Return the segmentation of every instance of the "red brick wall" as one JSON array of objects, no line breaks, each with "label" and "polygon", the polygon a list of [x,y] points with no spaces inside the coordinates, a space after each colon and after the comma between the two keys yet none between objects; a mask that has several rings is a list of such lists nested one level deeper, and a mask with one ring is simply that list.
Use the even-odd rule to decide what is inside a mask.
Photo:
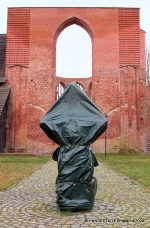
[{"label": "red brick wall", "polygon": [[[56,87],[60,82],[66,86],[69,82],[74,81],[79,82],[102,112],[108,114],[107,146],[108,152],[118,152],[123,149],[143,149],[144,139],[145,135],[139,114],[140,106],[139,102],[141,94],[145,94],[144,79],[145,70],[140,70],[144,63],[144,56],[143,52],[144,40],[144,35],[141,31],[139,25],[139,9],[117,8],[10,8],[8,11],[8,23],[6,53],[6,76],[11,89],[8,114],[7,143],[6,151],[23,151],[31,153],[42,154],[52,153],[56,145],[51,140],[47,138],[39,127],[39,123],[41,119],[55,101],[56,97]],[[72,24],[77,24],[86,30],[90,36],[92,41],[92,78],[82,79],[69,79],[61,78],[56,76],[56,47],[57,39],[62,30]],[[104,134],[93,146],[94,150],[98,152],[104,152]],[[142,143],[139,135],[142,134]],[[139,83],[143,79],[143,85]]]},{"label": "red brick wall", "polygon": [[18,150],[22,152],[27,150],[27,123],[28,103],[28,68],[22,67],[17,65],[6,69],[7,79],[8,82],[11,87],[10,95],[10,99],[8,99],[8,110],[7,131],[7,147],[6,149],[10,151],[18,151]]},{"label": "red brick wall", "polygon": [[141,29],[140,32],[140,66],[141,68],[145,68],[146,66],[146,62],[145,58],[146,54],[145,39],[145,31]]},{"label": "red brick wall", "polygon": [[6,62],[7,66],[15,65],[19,65],[28,66],[29,62],[29,38],[30,18],[30,9],[28,8],[12,8],[8,9],[7,31],[7,44],[6,55],[7,53]]},{"label": "red brick wall", "polygon": [[140,51],[140,38],[139,19],[139,9],[126,9],[120,8],[119,11],[119,53],[120,57],[119,62],[121,65],[129,64],[127,65],[139,65],[140,57],[139,53]]}]

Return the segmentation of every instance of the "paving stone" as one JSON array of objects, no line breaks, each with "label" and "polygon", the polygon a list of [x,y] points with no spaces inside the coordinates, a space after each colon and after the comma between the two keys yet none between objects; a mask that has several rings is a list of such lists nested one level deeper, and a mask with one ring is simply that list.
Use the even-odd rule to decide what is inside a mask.
[{"label": "paving stone", "polygon": [[[76,213],[72,211],[69,215],[61,212],[58,208],[56,204],[55,181],[57,174],[57,163],[51,160],[51,161],[44,165],[30,176],[16,184],[16,186],[5,191],[0,192],[0,228],[6,227],[19,228],[29,227],[38,228],[61,227],[88,227],[107,228],[112,227],[119,228],[138,227],[142,228],[149,227],[150,221],[149,215],[150,211],[150,193],[143,193],[144,188],[131,180],[113,171],[108,167],[102,164],[95,168],[94,176],[97,178],[98,188],[94,205],[93,210],[83,211]],[[132,218],[135,222],[130,222]],[[109,222],[111,218],[113,222]],[[121,221],[126,219],[126,222]]]}]

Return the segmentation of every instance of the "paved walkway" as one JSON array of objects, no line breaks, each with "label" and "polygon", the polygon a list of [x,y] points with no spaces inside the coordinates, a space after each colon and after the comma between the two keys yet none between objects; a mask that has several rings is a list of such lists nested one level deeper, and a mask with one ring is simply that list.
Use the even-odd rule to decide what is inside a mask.
[{"label": "paved walkway", "polygon": [[74,228],[81,227],[88,227],[107,228],[120,227],[124,228],[139,227],[141,228],[150,227],[150,193],[146,193],[143,187],[123,176],[118,174],[102,164],[95,168],[95,172],[94,176],[98,179],[98,189],[94,207],[92,211],[72,212],[60,212],[55,203],[56,198],[55,191],[55,180],[57,173],[57,162],[51,161],[46,164],[39,170],[38,170],[29,177],[20,182],[17,185],[5,192],[0,192],[0,228],[6,227],[9,228],[41,228],[70,227]]}]

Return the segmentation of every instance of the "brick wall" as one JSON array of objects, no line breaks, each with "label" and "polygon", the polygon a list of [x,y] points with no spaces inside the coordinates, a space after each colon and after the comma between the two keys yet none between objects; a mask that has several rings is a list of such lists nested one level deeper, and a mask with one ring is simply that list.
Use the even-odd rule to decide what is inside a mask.
[{"label": "brick wall", "polygon": [[[142,104],[141,94],[146,94],[145,83],[144,54],[143,47],[145,44],[144,34],[139,26],[139,9],[123,8],[57,8],[9,8],[8,13],[7,40],[6,45],[6,75],[8,83],[11,87],[11,92],[9,104],[7,135],[7,151],[16,151],[40,154],[47,154],[52,152],[56,146],[52,141],[45,136],[43,131],[39,127],[40,120],[56,100],[56,87],[61,82],[65,87],[70,81],[75,81],[82,85],[85,90],[102,112],[108,114],[107,146],[108,152],[118,152],[123,149],[145,150],[144,146],[145,134],[141,120],[139,113]],[[65,79],[56,76],[56,47],[57,39],[62,30],[72,24],[77,24],[87,31],[91,38],[92,42],[92,78],[82,79]],[[98,152],[104,152],[104,135],[92,145],[94,150]],[[142,133],[142,141],[139,139]]]}]

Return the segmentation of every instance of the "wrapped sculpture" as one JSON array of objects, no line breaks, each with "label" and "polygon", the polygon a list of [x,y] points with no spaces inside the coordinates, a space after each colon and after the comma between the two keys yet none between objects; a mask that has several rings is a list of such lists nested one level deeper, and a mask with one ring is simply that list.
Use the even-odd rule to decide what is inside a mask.
[{"label": "wrapped sculpture", "polygon": [[90,209],[94,206],[94,201],[97,188],[97,183],[96,178],[93,177],[94,167],[98,165],[98,163],[94,155],[91,150],[90,144],[91,144],[102,134],[103,134],[107,127],[107,119],[94,104],[90,99],[79,87],[76,83],[70,83],[64,92],[60,97],[45,115],[41,121],[40,126],[49,138],[59,145],[60,145],[53,154],[53,160],[58,161],[58,175],[56,179],[57,204],[61,210],[77,210]]}]

